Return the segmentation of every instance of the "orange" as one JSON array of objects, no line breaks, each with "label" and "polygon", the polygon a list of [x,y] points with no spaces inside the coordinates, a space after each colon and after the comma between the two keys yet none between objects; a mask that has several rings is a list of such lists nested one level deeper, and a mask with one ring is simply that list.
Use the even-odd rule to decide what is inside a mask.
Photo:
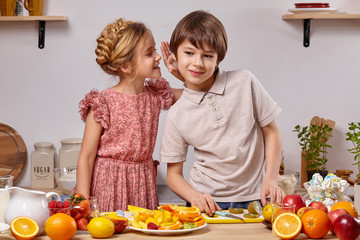
[{"label": "orange", "polygon": [[327,235],[332,225],[329,217],[328,214],[321,210],[315,209],[316,210],[311,210],[305,213],[302,218],[301,220],[303,225],[303,229],[304,234],[310,238],[322,238],[326,235]]},{"label": "orange", "polygon": [[160,209],[166,210],[172,212],[177,210],[177,205],[173,205],[168,204],[164,205],[157,208]]},{"label": "orange", "polygon": [[348,211],[352,217],[358,218],[358,212],[354,204],[350,202],[346,201],[341,201],[334,204],[330,211],[332,211],[338,209],[344,209]]},{"label": "orange", "polygon": [[174,223],[176,224],[165,226],[161,226],[157,229],[160,230],[174,230],[178,229],[182,227],[182,223],[178,221],[179,222]]},{"label": "orange", "polygon": [[199,227],[205,224],[205,222],[202,218],[201,220],[194,222],[197,228],[198,227]]},{"label": "orange", "polygon": [[273,229],[275,233],[279,238],[284,239],[293,239],[297,237],[300,233],[302,228],[302,223],[300,219],[296,214],[289,212],[285,212],[277,217],[274,222],[273,227]]},{"label": "orange", "polygon": [[49,217],[45,223],[45,231],[48,237],[53,240],[69,240],[75,235],[77,228],[77,226],[75,220],[70,216],[66,214],[62,213],[57,213]]},{"label": "orange", "polygon": [[201,219],[201,212],[199,208],[192,206],[190,207],[178,207],[179,213],[179,219],[184,222],[189,221],[193,222],[200,217]]},{"label": "orange", "polygon": [[36,221],[31,218],[24,216],[20,216],[15,218],[11,221],[10,228],[13,235],[17,240],[29,240],[35,238],[39,231],[39,227]]}]

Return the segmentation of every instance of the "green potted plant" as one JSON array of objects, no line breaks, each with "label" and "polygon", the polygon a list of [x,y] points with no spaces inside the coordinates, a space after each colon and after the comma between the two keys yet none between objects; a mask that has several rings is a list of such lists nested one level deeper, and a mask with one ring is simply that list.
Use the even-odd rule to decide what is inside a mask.
[{"label": "green potted plant", "polygon": [[332,128],[328,124],[320,125],[310,124],[310,126],[301,127],[300,125],[295,126],[294,132],[296,132],[298,137],[300,146],[302,150],[301,155],[305,159],[306,165],[305,169],[307,173],[308,182],[311,178],[314,173],[320,173],[324,178],[328,172],[326,168],[327,158],[327,149],[333,147],[326,142],[331,136]]},{"label": "green potted plant", "polygon": [[354,159],[355,163],[352,164],[354,165],[358,165],[358,171],[357,178],[355,182],[360,182],[360,122],[354,123],[356,122],[352,122],[348,124],[348,128],[349,130],[346,134],[347,138],[345,139],[349,141],[353,144],[353,148],[347,149],[350,153],[354,154]]}]

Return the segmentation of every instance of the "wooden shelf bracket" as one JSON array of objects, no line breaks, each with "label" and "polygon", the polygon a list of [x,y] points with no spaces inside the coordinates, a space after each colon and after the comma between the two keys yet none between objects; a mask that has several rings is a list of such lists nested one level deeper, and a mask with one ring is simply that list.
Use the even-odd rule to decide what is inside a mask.
[{"label": "wooden shelf bracket", "polygon": [[304,47],[309,47],[310,45],[310,23],[311,19],[304,19],[304,30],[303,43]]},{"label": "wooden shelf bracket", "polygon": [[45,45],[45,29],[46,21],[39,21],[39,30],[38,43],[38,47],[41,49],[43,49]]}]

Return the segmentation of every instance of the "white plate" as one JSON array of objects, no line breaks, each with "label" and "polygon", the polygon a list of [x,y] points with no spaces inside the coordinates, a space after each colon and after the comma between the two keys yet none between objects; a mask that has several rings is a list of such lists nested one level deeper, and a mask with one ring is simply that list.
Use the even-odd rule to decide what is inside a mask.
[{"label": "white plate", "polygon": [[199,230],[206,227],[207,225],[207,223],[203,223],[205,224],[201,226],[196,228],[189,229],[171,230],[152,230],[135,228],[130,226],[128,227],[131,229],[142,232],[147,234],[156,235],[177,235],[184,234]]},{"label": "white plate", "polygon": [[0,223],[0,232],[4,231],[9,229],[11,227],[9,225],[4,223]]},{"label": "white plate", "polygon": [[297,8],[293,9],[288,9],[288,11],[293,13],[300,14],[319,14],[319,13],[323,14],[330,13],[338,11],[338,9],[336,8]]}]

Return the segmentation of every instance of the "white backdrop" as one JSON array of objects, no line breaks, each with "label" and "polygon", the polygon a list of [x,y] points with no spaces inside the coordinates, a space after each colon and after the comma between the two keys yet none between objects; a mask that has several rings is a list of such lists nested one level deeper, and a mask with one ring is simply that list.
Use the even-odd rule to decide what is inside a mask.
[{"label": "white backdrop", "polygon": [[[70,17],[68,22],[46,22],[45,49],[37,48],[38,26],[37,22],[0,22],[0,122],[7,124],[16,129],[25,141],[28,153],[28,157],[26,167],[15,183],[20,186],[30,186],[30,156],[35,142],[48,141],[54,143],[58,153],[61,139],[72,137],[82,137],[84,126],[78,114],[78,103],[90,89],[95,88],[101,90],[111,86],[114,82],[112,78],[105,74],[95,62],[96,39],[104,27],[109,23],[120,17],[143,22],[152,30],[159,50],[161,40],[169,40],[173,29],[178,21],[189,12],[200,9],[209,11],[220,19],[227,30],[229,39],[229,52],[220,66],[227,70],[242,68],[252,71],[283,109],[277,121],[283,137],[283,145],[286,169],[300,171],[300,149],[296,135],[292,131],[297,124],[307,125],[314,114],[337,121],[330,143],[334,147],[328,151],[329,160],[327,167],[331,171],[341,168],[354,170],[353,179],[357,170],[353,164],[353,156],[345,150],[352,146],[344,140],[348,122],[360,121],[359,101],[360,51],[360,20],[312,20],[311,26],[310,48],[303,47],[303,24],[301,20],[283,21],[281,16],[298,1],[278,0],[261,0],[255,1],[233,0],[220,1],[214,0],[186,0],[176,1],[156,0],[150,1],[94,0],[45,0],[45,15],[62,15]],[[332,0],[330,6],[349,13],[360,12],[360,1],[350,0]],[[158,140],[154,154],[154,159],[159,159],[159,147],[166,112],[162,112]],[[169,75],[162,63],[163,76],[169,80],[173,87],[182,87],[181,83]],[[158,183],[165,184],[166,166],[162,163],[159,168]],[[187,177],[194,158],[191,150],[184,172]]]}]

